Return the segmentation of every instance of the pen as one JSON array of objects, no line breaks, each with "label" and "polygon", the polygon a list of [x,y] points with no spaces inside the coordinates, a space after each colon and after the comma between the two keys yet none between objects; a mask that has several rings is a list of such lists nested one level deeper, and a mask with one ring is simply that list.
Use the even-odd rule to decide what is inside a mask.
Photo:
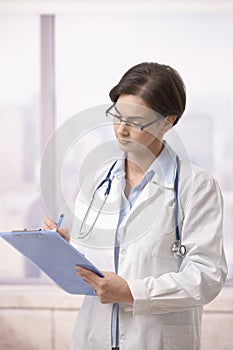
[{"label": "pen", "polygon": [[64,217],[64,214],[61,214],[56,225],[56,229],[60,228],[61,225]]}]

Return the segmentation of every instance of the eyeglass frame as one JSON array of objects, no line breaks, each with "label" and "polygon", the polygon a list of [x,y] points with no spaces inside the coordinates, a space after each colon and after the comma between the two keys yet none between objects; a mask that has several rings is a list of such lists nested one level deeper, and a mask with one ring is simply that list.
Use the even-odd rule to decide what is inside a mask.
[{"label": "eyeglass frame", "polygon": [[[154,121],[151,122],[144,125],[139,125],[132,123],[127,122],[127,121],[122,118],[121,114],[116,107],[116,102],[114,102],[105,112],[107,118],[109,118],[108,115],[109,114],[113,117],[119,120],[120,123],[124,122],[126,126],[130,126],[138,128],[140,128],[141,132],[146,128],[154,124],[164,118],[161,114],[160,117]],[[111,113],[110,112],[110,111],[114,106],[120,116],[117,116]]]}]

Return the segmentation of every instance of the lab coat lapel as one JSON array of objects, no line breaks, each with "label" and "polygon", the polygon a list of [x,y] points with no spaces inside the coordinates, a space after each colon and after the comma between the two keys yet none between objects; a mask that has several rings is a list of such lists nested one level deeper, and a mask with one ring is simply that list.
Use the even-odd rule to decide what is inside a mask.
[{"label": "lab coat lapel", "polygon": [[131,210],[126,223],[130,220],[136,215],[137,215],[138,211],[142,211],[144,206],[145,206],[146,202],[156,198],[155,206],[161,206],[163,202],[162,198],[164,195],[166,190],[174,190],[174,182],[176,170],[176,154],[164,140],[164,149],[162,153],[158,156],[157,161],[154,168],[154,174],[151,180],[147,184],[138,197]]},{"label": "lab coat lapel", "polygon": [[165,181],[162,177],[157,174],[154,174],[151,181],[147,184],[143,190],[139,195],[130,212],[125,224],[127,227],[127,223],[135,217],[138,213],[142,211],[148,201],[154,200],[156,197],[155,208],[155,213],[156,211],[156,206],[157,204],[159,210],[163,202],[166,189],[167,190],[174,190],[174,182],[169,182]]}]

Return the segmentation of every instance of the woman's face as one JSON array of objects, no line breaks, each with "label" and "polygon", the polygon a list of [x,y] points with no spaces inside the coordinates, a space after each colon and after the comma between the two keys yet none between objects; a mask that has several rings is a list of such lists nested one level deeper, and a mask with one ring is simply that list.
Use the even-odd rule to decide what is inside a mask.
[{"label": "woman's face", "polygon": [[120,123],[118,119],[115,118],[113,125],[114,131],[120,148],[125,152],[136,152],[140,147],[142,150],[142,147],[151,150],[153,153],[153,148],[160,143],[161,143],[163,135],[166,130],[164,130],[165,126],[168,122],[153,110],[149,108],[141,97],[133,95],[120,95],[117,101],[115,111],[124,121],[132,122],[139,125],[145,125],[152,122],[157,121],[141,131],[141,127],[133,126],[123,122]]}]

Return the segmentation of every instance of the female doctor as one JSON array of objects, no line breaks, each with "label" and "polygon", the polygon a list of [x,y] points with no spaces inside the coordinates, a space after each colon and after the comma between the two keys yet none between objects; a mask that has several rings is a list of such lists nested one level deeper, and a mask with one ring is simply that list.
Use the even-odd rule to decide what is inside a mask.
[{"label": "female doctor", "polygon": [[[156,63],[143,63],[133,67],[123,75],[120,81],[109,93],[113,104],[105,113],[112,120],[116,139],[124,155],[100,171],[92,192],[105,180],[95,193],[97,197],[105,196],[97,215],[91,198],[89,202],[85,198],[86,189],[81,189],[76,202],[75,216],[79,218],[74,225],[73,232],[70,239],[66,229],[58,229],[59,233],[103,271],[104,278],[98,276],[94,273],[81,267],[77,267],[77,274],[94,289],[95,296],[86,296],[76,322],[71,343],[71,350],[108,350],[112,349],[129,350],[139,349],[144,350],[200,350],[202,307],[213,300],[221,290],[226,277],[227,268],[223,248],[222,225],[222,196],[217,182],[211,175],[196,166],[181,160],[163,139],[164,134],[178,122],[184,112],[186,99],[185,88],[180,75],[169,66]],[[45,222],[45,228],[53,229],[55,224],[49,217]]]}]

